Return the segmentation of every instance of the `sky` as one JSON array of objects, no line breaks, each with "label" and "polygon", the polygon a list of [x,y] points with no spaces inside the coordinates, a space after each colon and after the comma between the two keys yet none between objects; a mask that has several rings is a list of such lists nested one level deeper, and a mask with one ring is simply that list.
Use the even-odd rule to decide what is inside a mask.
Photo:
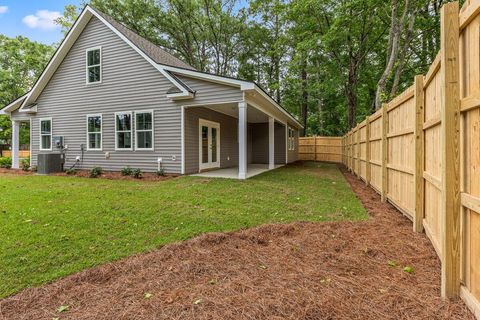
[{"label": "sky", "polygon": [[58,42],[63,38],[60,27],[54,24],[53,20],[62,14],[64,7],[68,4],[81,5],[81,0],[0,0],[0,33],[10,37],[15,37],[19,35],[26,36],[32,40],[47,44]]}]

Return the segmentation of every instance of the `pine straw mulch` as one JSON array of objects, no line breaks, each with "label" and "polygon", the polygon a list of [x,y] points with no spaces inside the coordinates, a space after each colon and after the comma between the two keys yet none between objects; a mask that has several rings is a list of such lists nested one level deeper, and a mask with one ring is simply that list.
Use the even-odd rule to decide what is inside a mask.
[{"label": "pine straw mulch", "polygon": [[[391,206],[380,202],[378,195],[350,174],[344,173],[372,217],[366,222],[305,223],[265,225],[252,229],[229,233],[206,234],[185,242],[169,245],[154,251],[90,269],[38,288],[32,288],[0,301],[0,318],[7,319],[162,319],[405,319],[474,319],[461,301],[447,302],[440,298],[440,264],[432,247],[424,234],[414,234],[410,222]],[[69,310],[60,313],[55,310],[62,305],[69,306]],[[405,266],[413,267],[413,274],[402,271]],[[390,266],[389,261],[394,261],[397,266]]]},{"label": "pine straw mulch", "polygon": [[[137,180],[148,181],[160,181],[169,180],[175,178],[179,176],[178,174],[167,174],[160,176],[155,173],[149,172],[142,172],[142,178],[136,178],[132,176],[128,175],[122,175],[122,173],[118,171],[103,171],[96,179],[120,180],[134,180],[139,181]],[[86,178],[90,178],[90,170],[77,170],[74,174],[70,174],[63,172],[51,174],[57,176],[74,176]]]}]

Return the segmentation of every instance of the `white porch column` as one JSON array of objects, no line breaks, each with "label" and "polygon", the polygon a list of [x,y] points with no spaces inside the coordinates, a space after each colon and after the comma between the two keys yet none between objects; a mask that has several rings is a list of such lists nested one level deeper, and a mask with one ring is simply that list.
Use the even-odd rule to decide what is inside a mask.
[{"label": "white porch column", "polygon": [[289,138],[288,125],[289,124],[285,123],[285,164],[288,164],[288,148]]},{"label": "white porch column", "polygon": [[12,131],[11,148],[12,164],[12,168],[18,169],[19,167],[19,140],[20,122],[18,121],[12,120]]},{"label": "white porch column", "polygon": [[239,165],[238,179],[246,179],[247,171],[247,106],[246,102],[239,102],[238,105],[239,116],[238,119],[238,134],[239,156],[238,167]]},{"label": "white porch column", "polygon": [[275,157],[274,142],[275,124],[275,120],[273,117],[269,117],[269,169],[274,169],[275,165]]}]

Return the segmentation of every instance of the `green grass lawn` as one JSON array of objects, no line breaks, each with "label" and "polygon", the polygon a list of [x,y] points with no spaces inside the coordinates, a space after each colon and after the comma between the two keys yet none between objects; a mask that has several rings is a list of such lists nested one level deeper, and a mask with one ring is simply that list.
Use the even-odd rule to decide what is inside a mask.
[{"label": "green grass lawn", "polygon": [[274,170],[245,181],[183,177],[161,182],[131,181],[80,178],[76,177],[0,175],[0,297],[8,296],[26,287],[38,285],[81,270],[90,267],[140,252],[148,251],[165,244],[190,238],[201,233],[216,231],[229,231],[274,222],[352,220],[366,219],[366,212],[335,165],[308,163],[301,166],[291,166]]}]

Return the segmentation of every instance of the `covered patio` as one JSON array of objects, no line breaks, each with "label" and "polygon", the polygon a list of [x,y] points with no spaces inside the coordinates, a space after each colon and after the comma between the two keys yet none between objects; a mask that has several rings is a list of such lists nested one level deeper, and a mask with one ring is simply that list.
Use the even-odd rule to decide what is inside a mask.
[{"label": "covered patio", "polygon": [[[208,171],[196,174],[192,174],[194,176],[209,178],[224,178],[237,179],[239,171],[238,167],[230,167],[232,168],[227,168]],[[247,179],[263,173],[271,170],[268,165],[262,164],[250,164],[247,169],[246,178]],[[273,167],[276,169],[281,167],[284,165],[278,165],[278,164]]]},{"label": "covered patio", "polygon": [[205,177],[246,179],[284,165],[289,162],[295,161],[296,157],[289,158],[291,136],[294,131],[293,126],[276,110],[269,110],[250,99],[246,101],[212,104],[190,105],[182,106],[183,126],[184,173]]}]

